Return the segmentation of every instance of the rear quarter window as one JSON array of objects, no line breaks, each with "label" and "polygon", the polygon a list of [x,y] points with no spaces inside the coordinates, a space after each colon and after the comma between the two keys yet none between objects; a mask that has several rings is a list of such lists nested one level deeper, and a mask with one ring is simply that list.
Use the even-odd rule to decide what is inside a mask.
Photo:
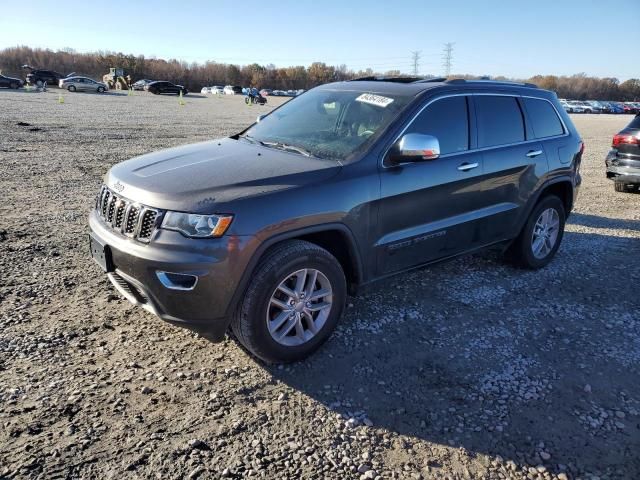
[{"label": "rear quarter window", "polygon": [[523,116],[516,98],[512,96],[503,96],[479,95],[474,97],[476,109],[478,137],[478,144],[480,148],[510,144],[524,141],[525,138]]},{"label": "rear quarter window", "polygon": [[557,113],[551,103],[545,100],[529,98],[522,98],[535,136],[537,139],[560,135],[564,134],[564,129]]}]

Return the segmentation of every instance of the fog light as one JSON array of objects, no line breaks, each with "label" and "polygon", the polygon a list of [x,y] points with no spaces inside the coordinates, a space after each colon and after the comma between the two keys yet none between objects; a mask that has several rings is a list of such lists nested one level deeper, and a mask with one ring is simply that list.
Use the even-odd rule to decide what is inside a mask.
[{"label": "fog light", "polygon": [[198,277],[193,275],[159,271],[157,271],[156,274],[161,283],[168,289],[179,290],[193,290],[196,286]]}]

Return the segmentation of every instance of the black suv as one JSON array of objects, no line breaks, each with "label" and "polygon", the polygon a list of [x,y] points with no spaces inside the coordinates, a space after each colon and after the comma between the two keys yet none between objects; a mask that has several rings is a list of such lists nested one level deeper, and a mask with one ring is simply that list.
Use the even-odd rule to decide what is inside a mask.
[{"label": "black suv", "polygon": [[450,81],[379,80],[373,78],[322,85],[294,98],[234,137],[154,152],[120,163],[109,170],[89,218],[91,254],[123,296],[171,323],[191,329],[212,340],[221,341],[230,326],[238,340],[261,359],[274,362],[300,360],[321,345],[330,335],[341,315],[347,294],[373,281],[423,265],[497,245],[521,266],[535,269],[547,265],[557,251],[581,181],[579,171],[583,148],[581,138],[554,94],[527,84],[456,80]]},{"label": "black suv", "polygon": [[64,78],[64,75],[54,71],[48,70],[35,69],[31,69],[30,73],[26,77],[26,82],[30,85],[36,85],[40,88],[45,82],[49,86],[58,86],[60,78]]}]

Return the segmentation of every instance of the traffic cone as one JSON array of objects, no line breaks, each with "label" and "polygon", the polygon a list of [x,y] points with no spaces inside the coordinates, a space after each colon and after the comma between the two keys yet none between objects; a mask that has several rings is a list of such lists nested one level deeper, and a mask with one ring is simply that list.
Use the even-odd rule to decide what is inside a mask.
[{"label": "traffic cone", "polygon": [[133,96],[133,89],[130,87],[129,86],[128,92],[128,96]]},{"label": "traffic cone", "polygon": [[182,90],[180,90],[179,97],[179,105],[184,107],[185,103],[183,99],[183,95]]},{"label": "traffic cone", "polygon": [[65,103],[64,102],[64,98],[62,94],[63,93],[59,93],[58,103],[61,104]]}]

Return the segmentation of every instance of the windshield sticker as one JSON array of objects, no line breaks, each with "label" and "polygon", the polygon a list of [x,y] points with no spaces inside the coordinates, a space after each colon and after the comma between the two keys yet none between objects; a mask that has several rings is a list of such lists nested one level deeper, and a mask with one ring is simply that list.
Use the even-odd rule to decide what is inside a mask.
[{"label": "windshield sticker", "polygon": [[391,98],[386,97],[373,94],[366,93],[359,96],[354,100],[361,102],[377,106],[384,108],[391,104],[394,100]]}]

